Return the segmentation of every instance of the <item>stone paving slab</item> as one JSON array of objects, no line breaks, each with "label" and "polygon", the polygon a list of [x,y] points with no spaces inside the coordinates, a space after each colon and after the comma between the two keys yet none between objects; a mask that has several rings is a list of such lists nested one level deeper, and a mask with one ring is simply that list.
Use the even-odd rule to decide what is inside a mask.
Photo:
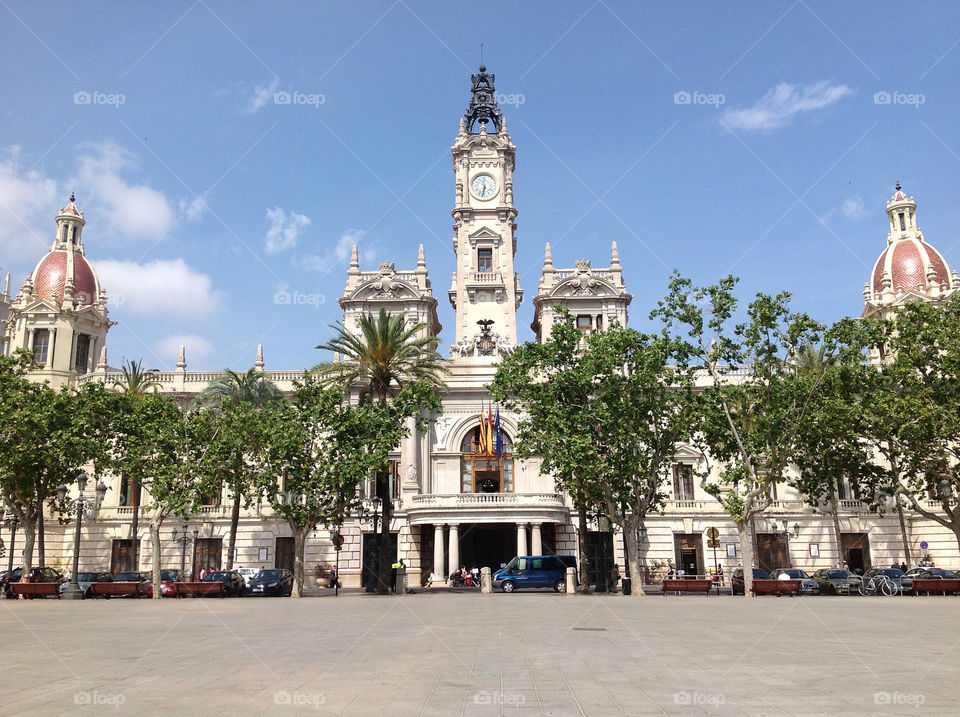
[{"label": "stone paving slab", "polygon": [[361,715],[718,715],[845,715],[960,714],[960,600],[953,598],[726,598],[698,601],[612,596],[565,596],[543,593],[481,595],[438,591],[431,594],[379,597],[356,593],[301,599],[46,601],[0,601],[0,635],[7,650],[0,671],[0,697],[6,713],[21,715]]}]

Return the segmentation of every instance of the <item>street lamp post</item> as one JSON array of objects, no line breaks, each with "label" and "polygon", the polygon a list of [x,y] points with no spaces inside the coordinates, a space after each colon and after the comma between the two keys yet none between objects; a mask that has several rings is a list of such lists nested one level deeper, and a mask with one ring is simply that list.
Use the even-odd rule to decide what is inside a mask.
[{"label": "street lamp post", "polygon": [[179,536],[176,527],[173,531],[173,539],[175,543],[181,546],[181,572],[185,574],[185,565],[186,549],[189,544],[196,541],[199,532],[198,528],[193,528],[192,535],[188,532],[190,527],[185,523]]},{"label": "street lamp post", "polygon": [[343,545],[344,539],[338,529],[332,534],[331,539],[335,549],[336,555],[336,561],[335,572],[336,576],[335,583],[335,596],[339,596],[340,581],[339,564],[340,554]]},{"label": "street lamp post", "polygon": [[60,507],[68,512],[75,511],[76,519],[73,560],[71,577],[68,585],[62,593],[62,597],[69,599],[83,599],[83,593],[78,582],[80,540],[84,511],[89,510],[91,518],[103,502],[108,487],[101,481],[97,485],[94,498],[86,497],[84,493],[88,479],[87,474],[83,471],[79,471],[76,476],[76,480],[79,491],[77,498],[68,501],[67,496],[69,490],[66,484],[61,484],[57,489],[57,499]]},{"label": "street lamp post", "polygon": [[[792,567],[792,563],[790,554],[789,543],[791,535],[790,527],[787,518],[781,520],[782,529],[777,525],[776,521],[771,521],[770,526],[772,534],[780,535],[784,538],[786,546],[787,567]],[[794,539],[799,537],[800,527],[798,523],[794,523],[792,532]]]},{"label": "street lamp post", "polygon": [[[378,496],[374,496],[371,500],[372,510],[367,509],[366,506],[361,506],[360,519],[361,524],[369,523],[371,525],[374,538],[378,539],[378,528],[382,523],[382,499]],[[378,560],[376,574],[377,583],[379,584],[379,549],[377,549]],[[362,560],[365,561],[366,555],[366,550],[363,550]],[[371,586],[367,585],[367,590],[372,592]],[[377,546],[379,546],[379,541],[376,542]]]},{"label": "street lamp post", "polygon": [[[15,548],[16,532],[21,523],[19,517],[13,511],[5,512],[3,508],[0,508],[0,526],[10,530],[10,540],[7,571],[9,588],[9,576],[13,573]],[[0,590],[0,599],[6,598],[7,594],[6,590]]]}]

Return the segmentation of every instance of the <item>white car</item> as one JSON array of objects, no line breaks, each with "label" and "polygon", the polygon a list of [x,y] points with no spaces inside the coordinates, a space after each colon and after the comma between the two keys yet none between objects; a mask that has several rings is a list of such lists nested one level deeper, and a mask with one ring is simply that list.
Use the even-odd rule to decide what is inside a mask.
[{"label": "white car", "polygon": [[246,568],[242,567],[235,570],[240,574],[244,581],[245,586],[249,588],[249,583],[253,576],[257,574],[260,570],[253,568]]}]

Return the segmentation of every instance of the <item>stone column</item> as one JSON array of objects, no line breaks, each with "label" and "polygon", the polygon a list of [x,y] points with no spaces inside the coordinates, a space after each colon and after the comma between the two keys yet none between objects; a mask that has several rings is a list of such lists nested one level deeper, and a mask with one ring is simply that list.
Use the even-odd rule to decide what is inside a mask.
[{"label": "stone column", "polygon": [[443,574],[444,568],[444,524],[435,524],[434,546],[433,571],[439,581],[441,579],[445,580],[450,573]]},{"label": "stone column", "polygon": [[527,555],[527,545],[526,524],[522,523],[517,523],[517,555],[522,556]]},{"label": "stone column", "polygon": [[542,549],[541,524],[537,523],[532,524],[531,541],[531,555],[542,555]]},{"label": "stone column", "polygon": [[445,578],[449,577],[452,572],[459,569],[459,533],[457,524],[450,524],[449,529],[448,564],[448,569]]}]

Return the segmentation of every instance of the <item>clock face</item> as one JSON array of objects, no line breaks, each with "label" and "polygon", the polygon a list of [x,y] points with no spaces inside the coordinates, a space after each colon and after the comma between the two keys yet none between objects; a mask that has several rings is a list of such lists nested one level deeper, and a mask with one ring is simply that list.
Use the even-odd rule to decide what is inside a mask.
[{"label": "clock face", "polygon": [[487,174],[479,174],[473,180],[471,184],[471,188],[474,195],[481,199],[487,199],[493,196],[497,190],[497,185],[493,177]]}]

